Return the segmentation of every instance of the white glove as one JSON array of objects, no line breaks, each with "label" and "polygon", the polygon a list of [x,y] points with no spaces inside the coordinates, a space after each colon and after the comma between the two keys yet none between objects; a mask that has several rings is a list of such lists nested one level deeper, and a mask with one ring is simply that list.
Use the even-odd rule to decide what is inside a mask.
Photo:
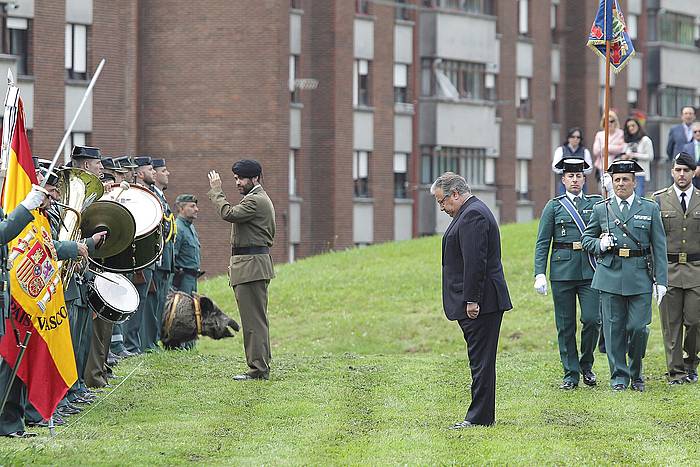
[{"label": "white glove", "polygon": [[35,209],[42,205],[46,198],[46,194],[37,186],[33,186],[32,189],[25,198],[20,204],[30,211]]},{"label": "white glove", "polygon": [[660,306],[660,304],[667,291],[667,287],[666,287],[662,285],[654,284],[652,290],[652,294],[655,298],[656,296],[657,306]]},{"label": "white glove", "polygon": [[600,241],[600,249],[603,253],[604,252],[611,248],[614,244],[614,237],[608,233],[606,233],[601,236]]},{"label": "white glove", "polygon": [[545,274],[537,274],[535,278],[534,287],[537,293],[541,294],[542,295],[547,295],[547,282]]},{"label": "white glove", "polygon": [[610,174],[608,173],[604,173],[602,179],[602,183],[607,193],[607,196],[611,196],[613,193],[613,189],[612,178]]}]

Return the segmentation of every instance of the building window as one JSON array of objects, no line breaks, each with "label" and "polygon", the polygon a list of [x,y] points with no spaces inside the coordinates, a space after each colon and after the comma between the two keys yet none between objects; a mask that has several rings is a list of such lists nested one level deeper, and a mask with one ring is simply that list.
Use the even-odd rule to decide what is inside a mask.
[{"label": "building window", "polygon": [[695,90],[690,88],[684,88],[668,86],[661,89],[657,88],[653,89],[651,93],[651,114],[656,115],[670,117],[676,117],[681,114],[681,111],[684,106],[694,106],[696,102]]},{"label": "building window", "polygon": [[488,166],[488,161],[485,148],[463,148],[438,146],[439,150],[431,146],[423,146],[421,154],[421,183],[426,184],[432,183],[439,176],[444,172],[451,171],[460,174],[465,177],[468,183],[472,186],[484,186],[493,182],[487,174]]},{"label": "building window", "polygon": [[516,80],[516,92],[517,118],[532,118],[531,107],[531,79],[526,77],[518,77]]},{"label": "building window", "polygon": [[354,60],[354,83],[353,102],[354,106],[368,106],[371,104],[370,93],[370,88],[369,71],[370,67],[369,60]]},{"label": "building window", "polygon": [[408,65],[395,63],[394,66],[394,101],[398,103],[406,103],[409,101],[408,90]]},{"label": "building window", "polygon": [[408,188],[408,161],[409,155],[405,153],[394,153],[394,198],[401,199],[407,198]]},{"label": "building window", "polygon": [[1,37],[0,52],[4,54],[13,55],[17,57],[16,66],[18,75],[30,75],[29,65],[28,48],[29,32],[29,22],[26,18],[8,17],[4,8],[4,4],[0,3],[1,23],[0,27],[3,29],[0,32]]},{"label": "building window", "polygon": [[370,13],[370,5],[369,7],[370,0],[355,0],[356,6],[356,13],[361,14],[369,15]]},{"label": "building window", "polygon": [[290,0],[290,8],[293,9],[301,9],[301,0]]},{"label": "building window", "polygon": [[670,12],[666,12],[658,15],[660,38],[661,41],[691,46],[695,44],[696,32],[697,27],[693,16],[684,15]]},{"label": "building window", "polygon": [[370,197],[368,178],[368,166],[370,153],[366,151],[353,151],[353,171],[354,193],[354,197]]},{"label": "building window", "polygon": [[289,154],[288,168],[289,176],[289,196],[297,196],[297,176],[296,169],[297,149],[290,149]]},{"label": "building window", "polygon": [[518,0],[518,33],[521,35],[529,35],[529,0]]},{"label": "building window", "polygon": [[529,200],[529,192],[528,177],[529,165],[530,161],[522,159],[516,161],[516,167],[515,176],[516,174],[515,187],[516,191],[518,200]]},{"label": "building window", "polygon": [[475,14],[486,14],[490,15],[493,14],[493,0],[424,0],[424,6],[431,8],[439,8],[462,11]]},{"label": "building window", "polygon": [[290,55],[289,60],[289,80],[290,98],[290,102],[295,103],[299,102],[299,92],[296,86],[296,80],[298,76],[298,71],[299,55]]},{"label": "building window", "polygon": [[65,62],[66,76],[68,79],[87,80],[87,25],[73,24],[68,23],[65,27]]},{"label": "building window", "polygon": [[637,109],[639,105],[638,100],[639,102],[639,90],[631,88],[629,88],[627,92],[627,100],[630,108],[633,109]]},{"label": "building window", "polygon": [[68,163],[71,159],[72,150],[74,146],[87,146],[87,134],[80,132],[72,132],[69,136],[64,147],[64,163]]},{"label": "building window", "polygon": [[439,74],[443,74],[449,81],[457,92],[459,98],[473,100],[495,100],[495,75],[486,72],[486,65],[481,63],[464,62],[448,60],[441,60],[435,67],[432,59],[422,59],[422,93],[427,96],[436,96],[450,94],[441,89]]},{"label": "building window", "polygon": [[626,24],[629,37],[633,40],[637,40],[638,22],[638,15],[634,14],[629,14],[626,18]]},{"label": "building window", "polygon": [[406,0],[396,0],[395,3],[396,4],[395,9],[395,19],[400,20],[411,20],[410,10],[405,6],[407,2]]},{"label": "building window", "polygon": [[550,89],[550,96],[552,111],[552,121],[555,123],[559,123],[559,115],[558,92],[558,83],[552,83]]}]

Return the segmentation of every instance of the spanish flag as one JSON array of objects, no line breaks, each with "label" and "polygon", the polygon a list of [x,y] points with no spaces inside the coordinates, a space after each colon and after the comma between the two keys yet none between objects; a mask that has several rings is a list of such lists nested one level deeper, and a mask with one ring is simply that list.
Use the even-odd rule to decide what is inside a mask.
[{"label": "spanish flag", "polygon": [[[0,339],[0,353],[7,363],[14,366],[19,350],[16,339],[12,332],[13,322],[22,340],[27,331],[32,333],[23,359],[18,370],[18,376],[27,386],[29,400],[43,417],[47,419],[51,416],[71,385],[78,379],[69,326],[68,314],[58,267],[56,251],[53,245],[49,222],[45,215],[33,210],[34,220],[9,244],[10,282],[10,317],[6,319],[5,327],[7,334]],[[18,103],[16,123],[12,137],[2,198],[3,208],[6,214],[15,209],[37,182],[24,122],[24,110],[21,98]]]}]

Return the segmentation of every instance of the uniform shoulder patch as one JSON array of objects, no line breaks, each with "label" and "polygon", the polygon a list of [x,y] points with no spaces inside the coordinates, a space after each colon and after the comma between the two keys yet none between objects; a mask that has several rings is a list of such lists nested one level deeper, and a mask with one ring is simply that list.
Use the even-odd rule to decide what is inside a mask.
[{"label": "uniform shoulder patch", "polygon": [[658,190],[653,193],[653,196],[655,196],[663,194],[668,190],[668,188],[665,188]]},{"label": "uniform shoulder patch", "polygon": [[598,201],[603,199],[602,195],[598,194],[588,194],[590,195],[586,195],[586,197],[594,200]]},{"label": "uniform shoulder patch", "polygon": [[560,195],[559,195],[553,198],[555,200],[561,199],[566,196],[566,194],[562,194]]},{"label": "uniform shoulder patch", "polygon": [[[595,205],[596,205],[600,204],[605,203],[612,199],[612,197],[608,197],[610,198],[603,199],[595,203]],[[602,199],[602,196],[601,197]]]}]

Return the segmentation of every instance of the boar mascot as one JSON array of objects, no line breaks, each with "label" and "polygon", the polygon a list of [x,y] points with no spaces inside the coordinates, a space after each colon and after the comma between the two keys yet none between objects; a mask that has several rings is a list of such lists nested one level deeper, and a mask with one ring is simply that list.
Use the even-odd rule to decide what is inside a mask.
[{"label": "boar mascot", "polygon": [[161,341],[166,349],[185,348],[191,348],[201,334],[217,340],[223,338],[235,336],[233,331],[239,331],[239,324],[224,313],[208,297],[197,294],[190,295],[180,291],[169,294],[166,300],[161,327]]}]

